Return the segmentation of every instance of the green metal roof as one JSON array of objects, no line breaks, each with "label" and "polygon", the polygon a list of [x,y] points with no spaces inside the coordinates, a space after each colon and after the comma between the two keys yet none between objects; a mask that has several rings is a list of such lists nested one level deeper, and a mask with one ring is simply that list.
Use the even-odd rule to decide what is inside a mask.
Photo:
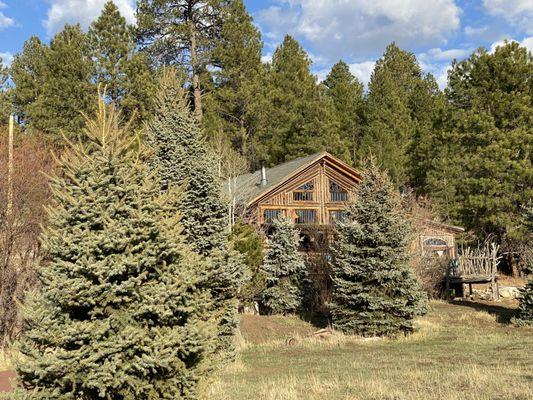
[{"label": "green metal roof", "polygon": [[[260,170],[250,173],[238,176],[236,179],[237,204],[246,204],[262,194],[282,183],[285,178],[302,168],[311,164],[319,160],[327,154],[326,152],[319,152],[311,155],[295,159],[273,167],[266,169],[267,183],[264,187],[260,185]],[[228,188],[226,183],[223,188],[227,192]]]}]

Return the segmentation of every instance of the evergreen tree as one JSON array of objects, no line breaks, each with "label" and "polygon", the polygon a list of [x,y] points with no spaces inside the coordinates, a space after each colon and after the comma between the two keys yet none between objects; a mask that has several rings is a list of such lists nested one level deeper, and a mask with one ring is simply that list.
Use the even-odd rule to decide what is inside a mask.
[{"label": "evergreen tree", "polygon": [[87,123],[84,145],[73,145],[60,162],[60,172],[52,179],[53,205],[49,211],[49,222],[43,237],[43,245],[47,254],[47,262],[38,269],[42,290],[33,296],[27,306],[25,335],[17,347],[23,355],[16,367],[19,383],[14,399],[146,399],[151,398],[194,399],[197,385],[210,360],[205,358],[211,348],[214,328],[207,312],[213,301],[204,288],[207,277],[205,271],[209,264],[187,243],[175,204],[182,194],[176,186],[161,194],[158,179],[146,167],[147,152],[144,145],[133,139],[129,127],[119,128],[118,115],[101,103],[96,119]]},{"label": "evergreen tree", "polygon": [[449,75],[449,87],[446,94],[452,106],[446,116],[442,128],[437,131],[431,146],[439,149],[439,154],[432,162],[432,167],[428,174],[428,189],[446,214],[454,221],[477,233],[481,239],[490,233],[496,235],[497,240],[504,241],[520,233],[521,207],[533,197],[533,168],[531,162],[533,147],[533,102],[530,77],[533,73],[533,57],[516,43],[508,43],[491,54],[483,49],[476,51],[470,58],[459,63],[454,63]]},{"label": "evergreen tree", "polygon": [[303,300],[303,295],[301,287],[301,283],[305,275],[306,267],[302,256],[298,251],[300,240],[299,232],[292,221],[285,217],[279,217],[273,221],[274,232],[268,241],[268,247],[263,268],[266,274],[266,281],[267,287],[263,293],[263,300],[264,304],[269,311],[274,314],[288,314],[300,311]]},{"label": "evergreen tree", "polygon": [[201,74],[211,62],[211,52],[215,42],[219,35],[222,24],[224,10],[227,5],[227,0],[138,0],[137,5],[138,44],[149,52],[158,64],[172,64],[180,63],[187,66],[190,73],[194,108],[197,118],[201,121],[203,115],[202,102]]},{"label": "evergreen tree", "polygon": [[4,67],[2,58],[0,56],[0,126],[6,124],[7,124],[9,116],[13,112],[13,108],[12,103],[10,97],[10,89],[8,84],[9,74],[9,69],[6,67]]},{"label": "evergreen tree", "polygon": [[360,143],[360,138],[362,123],[363,99],[363,86],[354,75],[352,75],[347,64],[341,60],[333,66],[330,72],[323,83],[327,88],[328,95],[332,98],[336,113],[339,120],[339,125],[341,136],[345,143],[349,144],[351,160],[355,162],[357,158],[357,150]]},{"label": "evergreen tree", "polygon": [[70,138],[80,135],[85,123],[83,114],[90,115],[94,109],[93,99],[96,88],[91,82],[94,66],[89,54],[86,35],[82,31],[79,25],[66,25],[64,29],[53,38],[49,47],[42,46],[36,38],[30,40],[25,47],[22,55],[15,59],[14,81],[17,86],[21,83],[21,87],[15,90],[15,104],[21,109],[23,117],[28,121],[29,126],[53,136],[54,140],[61,140],[61,132]]},{"label": "evergreen tree", "polygon": [[349,159],[347,148],[340,137],[339,126],[334,109],[333,101],[327,96],[323,87],[317,86],[316,78],[310,71],[311,62],[305,51],[295,39],[287,35],[282,43],[274,53],[268,76],[268,103],[267,108],[268,122],[261,133],[259,141],[262,145],[258,150],[260,157],[266,159],[273,165],[320,151],[326,150],[343,159]]},{"label": "evergreen tree", "polygon": [[163,191],[174,185],[184,185],[187,189],[179,204],[186,236],[200,254],[208,256],[213,260],[207,272],[209,276],[208,286],[216,302],[213,312],[219,319],[219,353],[234,356],[233,337],[237,325],[236,304],[236,295],[245,278],[240,257],[229,247],[226,229],[228,221],[228,205],[223,196],[214,161],[215,157],[210,154],[196,118],[190,111],[187,93],[179,84],[176,73],[173,69],[166,69],[163,73],[156,98],[155,116],[147,125],[148,140],[155,152],[150,162],[158,169]]},{"label": "evergreen tree", "polygon": [[[515,323],[519,325],[526,325],[528,324],[533,325],[533,261],[528,259],[529,263],[527,272],[531,274],[529,281],[526,286],[521,292],[521,299],[516,318],[514,320]],[[533,242],[533,205],[531,202],[525,210],[525,223],[526,235],[529,245]]]},{"label": "evergreen tree", "polygon": [[109,1],[105,4],[100,16],[91,25],[88,32],[88,38],[91,54],[95,62],[96,70],[95,80],[100,84],[105,86],[108,99],[123,109],[123,115],[128,119],[135,113],[135,121],[147,120],[150,114],[153,95],[155,87],[154,74],[150,69],[146,55],[135,52],[135,41],[133,28],[127,25],[126,21],[113,1]]},{"label": "evergreen tree", "polygon": [[264,240],[262,235],[258,233],[255,227],[240,220],[239,219],[232,230],[230,239],[236,251],[243,255],[244,259],[244,263],[248,270],[251,279],[243,286],[239,292],[239,298],[242,303],[248,306],[252,305],[257,298],[266,289],[266,277],[265,273],[262,269],[264,254]]},{"label": "evergreen tree", "polygon": [[[425,137],[417,139],[417,133],[422,134],[427,133],[432,122],[422,120],[425,116],[424,112],[418,112],[421,105],[433,103],[432,96],[434,88],[424,82],[421,70],[414,54],[401,50],[392,42],[387,48],[381,59],[377,62],[369,84],[369,91],[365,113],[366,127],[362,140],[361,157],[370,153],[376,156],[377,162],[387,171],[397,186],[402,186],[414,181],[412,174],[413,164],[417,164],[418,159],[425,159],[424,152],[420,158],[417,146],[422,139],[425,144]],[[414,162],[411,157],[418,157]]]},{"label": "evergreen tree", "polygon": [[38,37],[32,36],[24,43],[22,52],[15,56],[10,69],[12,79],[14,87],[11,93],[15,112],[21,121],[26,126],[31,126],[30,116],[32,115],[31,108],[33,104],[41,95],[45,77],[46,66],[45,63],[45,55],[49,50],[47,46],[43,44]]},{"label": "evergreen tree", "polygon": [[233,0],[230,4],[225,15],[219,39],[213,51],[213,63],[218,67],[214,76],[216,88],[211,95],[215,115],[223,121],[220,129],[227,133],[235,147],[243,154],[247,156],[252,164],[256,164],[257,132],[264,126],[265,78],[265,68],[261,61],[262,42],[259,30],[253,23],[253,19],[247,12],[242,0]]},{"label": "evergreen tree", "polygon": [[355,196],[357,200],[348,207],[346,221],[338,224],[337,239],[333,248],[332,276],[333,288],[331,311],[334,326],[347,333],[352,333],[368,336],[379,336],[413,332],[413,318],[425,312],[425,297],[408,263],[409,246],[411,242],[410,227],[402,206],[400,197],[388,176],[379,171],[372,161],[364,170],[362,183],[357,186]]}]

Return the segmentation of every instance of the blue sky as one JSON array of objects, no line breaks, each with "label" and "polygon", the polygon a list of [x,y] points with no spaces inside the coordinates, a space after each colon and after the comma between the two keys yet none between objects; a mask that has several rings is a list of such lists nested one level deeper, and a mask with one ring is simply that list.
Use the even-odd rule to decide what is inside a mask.
[{"label": "blue sky", "polygon": [[[505,39],[516,40],[533,51],[533,0],[482,0],[478,1],[462,0],[245,0],[246,5],[263,35],[265,60],[269,59],[286,32],[296,37],[310,54],[313,61],[313,70],[319,78],[323,78],[333,63],[340,59],[349,63],[352,71],[362,81],[367,82],[375,61],[382,53],[387,43],[395,41],[402,47],[416,54],[424,70],[433,73],[443,88],[446,81],[446,71],[453,58],[462,59],[478,47],[483,46],[490,49]],[[46,41],[66,23],[80,23],[84,28],[97,16],[106,0],[0,0],[0,55],[8,63],[31,35],[37,35]],[[134,0],[114,0],[129,21],[134,22]]]}]

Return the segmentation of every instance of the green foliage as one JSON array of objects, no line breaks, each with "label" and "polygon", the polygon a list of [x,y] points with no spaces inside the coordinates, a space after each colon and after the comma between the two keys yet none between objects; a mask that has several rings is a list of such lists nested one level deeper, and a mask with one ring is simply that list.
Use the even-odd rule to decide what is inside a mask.
[{"label": "green foliage", "polygon": [[266,308],[273,314],[288,314],[300,311],[303,300],[303,293],[300,286],[302,281],[305,276],[306,268],[302,255],[298,251],[300,240],[299,232],[290,219],[284,217],[280,217],[273,221],[274,232],[268,241],[268,247],[264,263],[263,268],[267,276],[267,287],[263,294],[263,302]]},{"label": "green foliage", "polygon": [[450,73],[447,95],[452,107],[444,119],[442,128],[434,135],[432,147],[440,149],[438,156],[433,160],[431,169],[428,174],[428,189],[446,214],[455,221],[472,230],[480,237],[494,233],[499,240],[520,239],[521,231],[521,209],[533,196],[533,168],[531,162],[533,147],[533,103],[530,78],[533,73],[532,56],[516,43],[510,43],[498,48],[491,54],[481,48],[468,59],[454,64]]},{"label": "green foliage", "polygon": [[333,66],[330,72],[323,83],[326,87],[328,96],[332,98],[336,113],[339,120],[339,127],[343,141],[349,146],[351,159],[352,163],[356,161],[362,126],[362,116],[364,100],[363,97],[363,85],[356,77],[352,75],[347,64],[341,60]]},{"label": "green foliage", "polygon": [[186,190],[178,204],[185,230],[184,233],[189,241],[200,254],[210,257],[212,261],[209,268],[206,272],[209,277],[207,285],[215,301],[212,313],[219,322],[219,341],[216,351],[222,358],[227,354],[230,358],[234,356],[233,336],[237,325],[236,305],[236,297],[238,290],[247,278],[243,270],[239,254],[232,250],[228,243],[226,228],[229,220],[227,203],[222,193],[214,162],[215,158],[210,152],[195,117],[190,110],[187,92],[180,86],[176,71],[171,68],[163,71],[156,99],[155,114],[146,127],[147,138],[154,152],[150,162],[158,172],[161,180],[161,187],[164,191],[175,185],[183,185]]},{"label": "green foliage", "polygon": [[86,35],[82,31],[79,25],[67,25],[52,39],[49,47],[42,45],[37,38],[33,38],[25,45],[22,55],[15,57],[13,79],[16,86],[14,95],[16,107],[20,110],[29,127],[45,132],[58,141],[62,140],[61,132],[71,139],[80,135],[86,121],[82,114],[91,115],[94,109],[94,103],[93,98],[97,88],[90,82],[95,70],[89,54]]},{"label": "green foliage", "polygon": [[322,150],[326,150],[343,159],[349,159],[348,151],[340,136],[339,129],[339,124],[332,99],[327,95],[324,87],[317,86],[316,78],[310,71],[311,62],[307,54],[297,41],[289,36],[287,36],[274,53],[268,76],[268,114],[268,123],[260,135],[261,147],[258,147],[258,154],[273,165]]},{"label": "green foliage", "polygon": [[219,119],[221,126],[215,127],[216,122],[210,124],[214,130],[223,130],[231,140],[233,144],[242,154],[246,154],[252,163],[257,162],[254,158],[258,131],[264,124],[265,115],[264,111],[266,70],[261,61],[262,42],[259,30],[253,23],[253,19],[247,12],[242,0],[235,0],[230,2],[225,15],[220,35],[213,50],[213,63],[219,68],[213,73],[216,87],[205,101],[215,103],[207,106],[213,108],[214,117]]},{"label": "green foliage", "polygon": [[157,168],[164,189],[175,184],[186,184],[186,192],[181,201],[180,207],[187,236],[200,253],[207,255],[214,250],[223,248],[226,241],[226,230],[228,222],[227,205],[221,191],[213,156],[209,152],[204,136],[194,115],[190,112],[187,92],[182,88],[175,71],[168,67],[162,74],[156,98],[156,106],[154,116],[147,124],[147,139],[155,150],[152,162]]},{"label": "green foliage", "polygon": [[135,52],[135,41],[133,28],[127,25],[126,21],[115,4],[111,0],[105,4],[101,14],[91,25],[88,32],[89,49],[95,63],[96,73],[94,81],[105,86],[108,100],[114,102],[116,106],[121,108],[125,118],[130,119],[135,112],[135,120],[136,124],[148,119],[152,108],[152,101],[155,88],[155,77],[149,66],[147,57],[143,54]]},{"label": "green foliage", "polygon": [[[533,259],[531,259],[531,255],[530,253],[526,272],[532,275],[526,287],[521,290],[521,299],[517,314],[518,315],[514,318],[514,322],[519,325],[533,325]],[[524,220],[524,224],[526,231],[525,235],[529,247],[533,241],[533,205],[531,202],[525,210]],[[531,248],[529,248],[529,252],[532,252]]]},{"label": "green foliage", "polygon": [[32,36],[24,43],[22,52],[15,56],[11,66],[11,75],[14,85],[11,95],[12,95],[15,111],[24,124],[31,125],[30,117],[32,113],[29,109],[35,100],[41,96],[46,67],[45,60],[45,54],[48,49],[37,36]]},{"label": "green foliage", "polygon": [[533,279],[530,279],[527,285],[521,291],[521,298],[519,307],[516,316],[513,320],[514,323],[518,325],[533,325]]},{"label": "green foliage", "polygon": [[203,116],[201,76],[207,72],[207,67],[212,65],[212,51],[216,41],[220,34],[224,12],[227,7],[227,0],[138,0],[137,5],[137,40],[139,45],[149,53],[156,64],[171,65],[178,64],[187,68],[190,78],[190,86],[194,101],[194,110],[197,117],[201,122]]},{"label": "green foliage", "polygon": [[[365,112],[366,125],[359,154],[363,157],[370,153],[375,156],[379,165],[389,173],[394,183],[399,187],[420,179],[424,180],[424,166],[423,162],[427,160],[427,151],[431,150],[426,144],[427,140],[426,136],[430,134],[434,117],[432,113],[436,111],[434,104],[439,93],[432,77],[423,78],[421,69],[414,54],[401,50],[393,43],[388,46],[382,58],[377,62],[369,84],[369,92]],[[419,145],[423,146],[422,150],[417,149]]]},{"label": "green foliage", "polygon": [[254,227],[239,220],[235,225],[230,236],[230,240],[235,250],[244,256],[244,263],[248,269],[248,272],[251,277],[250,281],[242,287],[239,293],[239,298],[241,302],[247,305],[251,305],[256,298],[266,289],[266,277],[265,273],[261,268],[264,256],[263,245],[264,244],[263,237]]},{"label": "green foliage", "polygon": [[0,56],[0,125],[3,125],[7,123],[10,114],[12,114],[13,110],[12,102],[11,102],[8,82],[9,76],[9,69],[6,67],[4,67],[2,58]]},{"label": "green foliage", "polygon": [[333,288],[331,311],[334,326],[346,333],[373,336],[393,335],[400,333],[409,333],[414,330],[413,318],[425,312],[425,296],[411,270],[408,261],[411,238],[410,226],[402,206],[400,197],[388,176],[381,172],[372,161],[364,170],[362,183],[356,188],[356,201],[348,206],[346,222],[339,223],[337,237],[333,250],[332,272]]},{"label": "green foliage", "polygon": [[101,103],[96,119],[87,123],[84,145],[75,145],[61,158],[59,174],[52,178],[53,205],[49,210],[49,222],[42,240],[47,256],[38,269],[41,291],[32,295],[26,307],[26,331],[17,348],[23,354],[16,367],[19,383],[13,399],[127,399],[152,398],[195,399],[197,382],[204,376],[210,360],[205,357],[212,349],[214,325],[210,320],[211,296],[205,288],[209,263],[187,243],[175,204],[183,192],[175,186],[161,194],[158,178],[145,166],[148,152],[133,136],[129,127],[119,128],[118,115]]}]

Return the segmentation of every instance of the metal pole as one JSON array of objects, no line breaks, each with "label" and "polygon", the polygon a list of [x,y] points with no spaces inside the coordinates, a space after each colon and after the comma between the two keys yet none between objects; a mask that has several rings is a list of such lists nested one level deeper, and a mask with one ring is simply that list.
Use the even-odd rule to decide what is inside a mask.
[{"label": "metal pole", "polygon": [[13,204],[13,177],[14,173],[13,156],[13,140],[14,120],[13,115],[10,115],[9,120],[9,126],[8,149],[8,177],[7,200],[7,208],[6,213],[9,220],[12,216]]}]

